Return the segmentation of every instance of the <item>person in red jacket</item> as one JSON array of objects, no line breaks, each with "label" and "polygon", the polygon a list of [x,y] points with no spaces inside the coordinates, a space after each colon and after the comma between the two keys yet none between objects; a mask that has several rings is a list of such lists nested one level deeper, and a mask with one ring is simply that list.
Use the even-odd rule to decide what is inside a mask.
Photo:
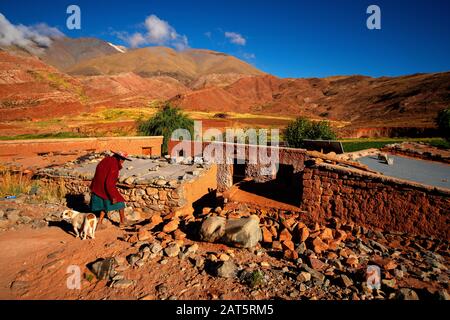
[{"label": "person in red jacket", "polygon": [[119,211],[120,217],[120,225],[125,225],[126,223],[124,212],[125,206],[125,200],[116,188],[116,184],[118,180],[120,171],[125,160],[131,161],[126,153],[122,152],[113,152],[113,156],[108,156],[101,160],[97,166],[95,174],[90,187],[91,193],[91,201],[90,205],[92,212],[96,213],[100,212],[99,223],[99,227],[102,223],[106,212],[113,211]]}]

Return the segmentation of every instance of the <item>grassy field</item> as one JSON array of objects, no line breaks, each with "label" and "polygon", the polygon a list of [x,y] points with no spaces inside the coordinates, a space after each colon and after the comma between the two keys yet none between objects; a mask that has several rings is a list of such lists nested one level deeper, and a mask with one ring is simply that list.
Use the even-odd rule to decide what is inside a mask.
[{"label": "grassy field", "polygon": [[12,136],[0,136],[0,140],[2,141],[11,140],[18,140],[39,139],[49,139],[76,138],[82,138],[87,137],[86,135],[74,133],[72,132],[60,132],[56,133],[52,133],[32,134],[24,134]]}]

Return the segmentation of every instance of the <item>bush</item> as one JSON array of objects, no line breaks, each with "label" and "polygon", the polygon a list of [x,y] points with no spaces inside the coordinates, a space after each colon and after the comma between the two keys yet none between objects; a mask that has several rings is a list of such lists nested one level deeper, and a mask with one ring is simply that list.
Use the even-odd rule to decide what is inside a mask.
[{"label": "bush", "polygon": [[448,108],[440,111],[436,119],[436,123],[443,138],[444,138],[448,141],[450,141],[450,108]]},{"label": "bush", "polygon": [[165,154],[168,152],[168,142],[170,139],[173,132],[177,129],[187,129],[193,136],[194,121],[184,114],[177,108],[174,107],[169,104],[166,104],[153,117],[146,121],[141,122],[138,127],[139,132],[144,135],[150,135],[148,136],[158,135],[164,137],[162,149],[162,153]]},{"label": "bush", "polygon": [[325,121],[315,122],[301,117],[290,123],[286,129],[285,134],[285,139],[289,146],[297,148],[303,147],[303,140],[307,139],[312,140],[332,140],[336,139],[336,135],[332,128],[330,127],[329,122]]}]

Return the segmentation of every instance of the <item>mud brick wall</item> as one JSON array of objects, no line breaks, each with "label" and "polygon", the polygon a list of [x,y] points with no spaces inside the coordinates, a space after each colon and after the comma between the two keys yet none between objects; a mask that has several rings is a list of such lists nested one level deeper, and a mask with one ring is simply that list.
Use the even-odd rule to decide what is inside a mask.
[{"label": "mud brick wall", "polygon": [[163,136],[146,136],[144,137],[111,137],[89,138],[52,139],[14,140],[16,141],[0,141],[0,157],[25,156],[32,156],[44,153],[59,153],[79,151],[89,151],[102,152],[108,150],[120,150],[135,155],[140,155],[144,154],[157,156],[161,155],[161,147],[163,140]]},{"label": "mud brick wall", "polygon": [[302,176],[302,209],[311,213],[315,220],[322,221],[328,217],[335,216],[344,220],[386,230],[433,236],[448,240],[449,236],[450,191],[443,189],[429,187],[407,181],[365,172],[360,170],[340,167],[322,163],[304,169]]}]

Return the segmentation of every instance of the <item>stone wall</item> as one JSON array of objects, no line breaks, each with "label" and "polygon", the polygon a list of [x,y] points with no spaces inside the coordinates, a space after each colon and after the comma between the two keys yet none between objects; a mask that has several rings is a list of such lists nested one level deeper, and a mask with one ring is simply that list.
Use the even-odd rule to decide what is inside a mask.
[{"label": "stone wall", "polygon": [[314,219],[324,222],[326,218],[333,216],[360,224],[385,230],[405,232],[415,234],[430,235],[449,240],[450,190],[429,187],[411,182],[370,173],[355,169],[346,168],[329,164],[322,163],[305,168],[302,175],[302,209],[311,213]]},{"label": "stone wall", "polygon": [[[140,208],[149,213],[156,212],[164,216],[164,215],[176,212],[186,215],[193,213],[192,203],[208,193],[210,189],[217,189],[216,176],[216,167],[212,166],[207,169],[200,171],[199,175],[188,181],[179,182],[173,181],[158,180],[151,184],[134,184],[118,183],[117,187],[119,191],[123,196],[127,205],[136,208]],[[73,177],[62,177],[47,175],[39,175],[39,180],[44,183],[57,183],[63,185],[67,195],[78,196],[80,199],[89,197],[91,180],[87,180]]]}]

